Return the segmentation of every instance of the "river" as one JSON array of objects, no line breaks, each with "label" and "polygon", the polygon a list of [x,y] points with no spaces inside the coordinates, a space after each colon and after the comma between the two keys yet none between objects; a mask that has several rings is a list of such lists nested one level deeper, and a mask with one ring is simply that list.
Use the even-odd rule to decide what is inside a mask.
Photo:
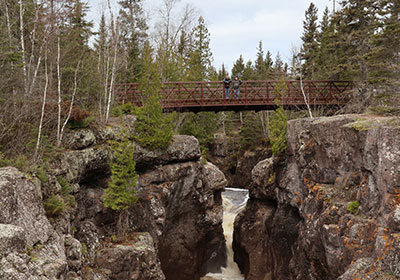
[{"label": "river", "polygon": [[209,273],[200,279],[202,280],[244,280],[244,277],[241,273],[236,263],[234,262],[232,244],[233,238],[234,222],[236,215],[245,207],[248,197],[248,191],[241,189],[227,188],[222,194],[223,206],[224,210],[223,219],[223,227],[227,250],[227,266],[222,268],[220,273]]}]

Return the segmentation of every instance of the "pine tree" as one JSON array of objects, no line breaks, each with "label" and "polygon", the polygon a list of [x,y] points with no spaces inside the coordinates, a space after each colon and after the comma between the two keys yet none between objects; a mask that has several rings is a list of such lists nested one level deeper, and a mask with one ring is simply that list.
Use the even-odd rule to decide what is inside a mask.
[{"label": "pine tree", "polygon": [[264,53],[262,45],[262,41],[260,41],[258,46],[257,51],[256,59],[254,67],[257,79],[260,80],[265,80],[267,77],[267,69],[266,64],[264,58]]},{"label": "pine tree", "polygon": [[279,52],[278,52],[275,59],[274,71],[275,73],[274,78],[277,79],[285,72],[286,72],[283,61],[282,60]]},{"label": "pine tree", "polygon": [[309,79],[313,79],[315,72],[315,61],[317,49],[318,45],[317,40],[318,35],[317,30],[317,21],[318,19],[317,14],[318,10],[316,6],[311,2],[308,9],[305,13],[305,19],[303,22],[303,34],[301,38],[303,42],[301,50],[301,57],[304,62],[302,69],[303,77]]},{"label": "pine tree", "polygon": [[138,80],[142,65],[142,62],[140,58],[140,53],[142,52],[145,41],[148,37],[147,33],[148,27],[144,13],[141,0],[122,0],[118,2],[120,6],[119,12],[121,21],[121,30],[122,48],[125,54],[125,70],[122,74],[122,80],[126,82],[137,82]]},{"label": "pine tree", "polygon": [[396,1],[385,0],[378,2],[379,6],[378,12],[379,16],[378,29],[380,31],[374,33],[372,40],[374,47],[368,54],[368,59],[370,66],[370,76],[369,80],[375,82],[382,81],[392,83],[400,80],[400,27],[400,2]]},{"label": "pine tree", "polygon": [[323,14],[322,20],[320,24],[320,31],[318,34],[317,40],[319,47],[316,56],[315,60],[316,78],[322,80],[326,79],[330,79],[331,75],[333,62],[335,54],[335,50],[332,47],[334,44],[332,33],[334,32],[333,27],[334,25],[330,23],[329,12],[327,6]]},{"label": "pine tree", "polygon": [[114,157],[110,163],[111,175],[111,180],[108,184],[108,187],[105,191],[103,203],[107,207],[119,212],[126,210],[134,205],[138,199],[136,195],[136,187],[138,178],[138,174],[136,172],[136,164],[134,160],[134,147],[132,142],[125,136],[119,141],[113,141],[112,146]]},{"label": "pine tree", "polygon": [[267,72],[266,77],[266,79],[275,79],[273,66],[274,62],[273,63],[272,55],[270,51],[267,51],[265,58],[266,72]]},{"label": "pine tree", "polygon": [[341,2],[343,9],[335,15],[338,19],[336,25],[337,31],[339,35],[339,45],[337,46],[340,51],[338,58],[338,65],[344,73],[346,79],[351,79],[362,82],[366,82],[368,79],[368,67],[369,69],[368,54],[372,51],[372,36],[377,30],[377,0],[367,0],[363,1],[351,0],[346,0]]},{"label": "pine tree", "polygon": [[268,124],[268,128],[270,136],[270,140],[272,152],[274,156],[278,156],[284,152],[287,148],[286,143],[286,128],[288,119],[286,114],[282,106],[278,106],[274,113],[270,117],[269,123]]},{"label": "pine tree", "polygon": [[256,79],[256,74],[251,61],[249,60],[246,64],[244,69],[243,72],[242,79],[245,80],[252,80]]},{"label": "pine tree", "polygon": [[244,68],[245,68],[244,61],[242,55],[240,55],[240,56],[236,61],[233,66],[232,71],[232,76],[234,76],[236,75],[240,77],[241,78],[243,74]]},{"label": "pine tree", "polygon": [[148,42],[144,45],[143,58],[143,66],[141,69],[139,84],[139,91],[143,93],[143,106],[136,108],[135,113],[137,119],[135,123],[135,130],[137,134],[134,139],[139,145],[145,148],[153,150],[158,149],[163,149],[167,148],[173,135],[173,126],[172,121],[174,117],[174,114],[168,115],[163,113],[160,103],[159,91],[161,86],[160,79],[157,67],[153,61],[152,54],[152,50]]},{"label": "pine tree", "polygon": [[197,81],[210,80],[213,72],[212,61],[213,61],[212,54],[210,47],[210,35],[207,28],[204,18],[200,16],[198,20],[198,24],[193,30],[193,41],[189,57],[188,65],[189,69],[188,75],[188,79],[193,81]]}]

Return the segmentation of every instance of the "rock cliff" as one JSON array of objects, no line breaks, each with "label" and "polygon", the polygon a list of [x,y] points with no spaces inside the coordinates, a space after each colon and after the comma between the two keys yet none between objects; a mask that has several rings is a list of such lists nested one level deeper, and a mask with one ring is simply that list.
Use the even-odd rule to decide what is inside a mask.
[{"label": "rock cliff", "polygon": [[[201,162],[199,142],[193,136],[174,136],[169,147],[164,151],[149,151],[136,145],[135,156],[139,178],[137,189],[138,203],[122,215],[102,206],[103,194],[110,176],[109,161],[113,155],[107,141],[119,139],[122,130],[132,129],[133,117],[124,117],[124,124],[115,123],[105,127],[68,131],[64,145],[66,149],[52,160],[46,174],[38,176],[40,180],[33,175],[21,173],[13,167],[0,168],[0,279],[70,279],[79,280],[88,279],[107,280],[142,279],[151,280],[174,279],[197,279],[211,268],[212,263],[223,263],[225,251],[222,223],[222,209],[221,192],[227,184],[225,177],[213,164]],[[59,213],[46,213],[42,202],[54,197],[63,199],[64,209]],[[120,240],[117,236],[117,228],[127,232],[126,239]]]},{"label": "rock cliff", "polygon": [[288,121],[287,130],[287,150],[284,158],[270,158],[259,162],[252,172],[252,182],[250,188],[250,200],[245,210],[239,214],[235,222],[234,244],[235,258],[246,275],[246,279],[296,279],[300,280],[313,279],[400,279],[400,229],[399,225],[400,191],[400,120],[396,118],[387,118],[364,115],[344,115],[340,116]]}]

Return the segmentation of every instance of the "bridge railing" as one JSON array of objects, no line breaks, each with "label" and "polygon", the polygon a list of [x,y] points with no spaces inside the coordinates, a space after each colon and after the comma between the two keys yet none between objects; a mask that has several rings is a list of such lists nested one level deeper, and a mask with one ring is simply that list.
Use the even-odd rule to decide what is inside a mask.
[{"label": "bridge railing", "polygon": [[[181,82],[168,82],[162,83],[159,93],[161,98],[161,105],[165,108],[180,108],[216,106],[233,106],[270,105],[274,105],[275,100],[279,100],[279,103],[283,105],[305,105],[304,94],[310,105],[339,105],[347,103],[349,99],[347,91],[352,88],[352,83],[347,81],[312,81],[308,80],[301,82],[297,80],[292,80],[286,81],[286,87],[284,95],[278,92],[277,81],[263,81],[249,80],[243,82],[240,88],[240,95],[231,88],[229,99],[225,98],[224,86],[221,81]],[[131,102],[140,107],[147,95],[139,90],[138,84],[132,84],[115,84],[114,91],[117,101],[124,103]],[[302,92],[303,87],[304,96]]]}]

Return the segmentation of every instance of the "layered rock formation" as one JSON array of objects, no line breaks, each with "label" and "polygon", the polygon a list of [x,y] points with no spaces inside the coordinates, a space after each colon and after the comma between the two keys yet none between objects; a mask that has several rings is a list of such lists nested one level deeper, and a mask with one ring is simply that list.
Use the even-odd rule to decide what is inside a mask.
[{"label": "layered rock formation", "polygon": [[339,279],[343,280],[358,279],[398,279],[400,275],[400,229],[399,225],[400,191],[400,122],[398,118],[383,118],[360,115],[346,115],[333,117],[308,119],[288,121],[287,130],[287,143],[288,147],[285,158],[263,160],[252,170],[252,183],[250,189],[250,200],[245,210],[238,217],[235,223],[234,246],[237,260],[247,279]]},{"label": "layered rock formation", "polygon": [[[220,265],[224,258],[224,239],[222,229],[222,213],[221,192],[227,184],[224,175],[213,164],[201,162],[199,142],[192,136],[175,136],[166,151],[148,151],[136,145],[135,158],[140,176],[137,188],[138,203],[122,215],[104,207],[102,202],[104,190],[110,175],[108,163],[113,154],[106,141],[119,139],[121,131],[131,129],[135,118],[125,117],[124,127],[117,123],[93,130],[70,131],[65,138],[66,150],[53,160],[46,176],[40,180],[33,176],[24,174],[13,168],[0,168],[0,275],[0,279],[72,279],[76,280],[89,279],[107,280],[142,279],[150,280],[175,279],[198,279],[216,259]],[[66,204],[61,214],[45,215],[43,201],[53,196],[63,197]],[[117,235],[117,228],[128,234],[122,241]],[[63,177],[69,184],[67,190],[60,181]]]}]

